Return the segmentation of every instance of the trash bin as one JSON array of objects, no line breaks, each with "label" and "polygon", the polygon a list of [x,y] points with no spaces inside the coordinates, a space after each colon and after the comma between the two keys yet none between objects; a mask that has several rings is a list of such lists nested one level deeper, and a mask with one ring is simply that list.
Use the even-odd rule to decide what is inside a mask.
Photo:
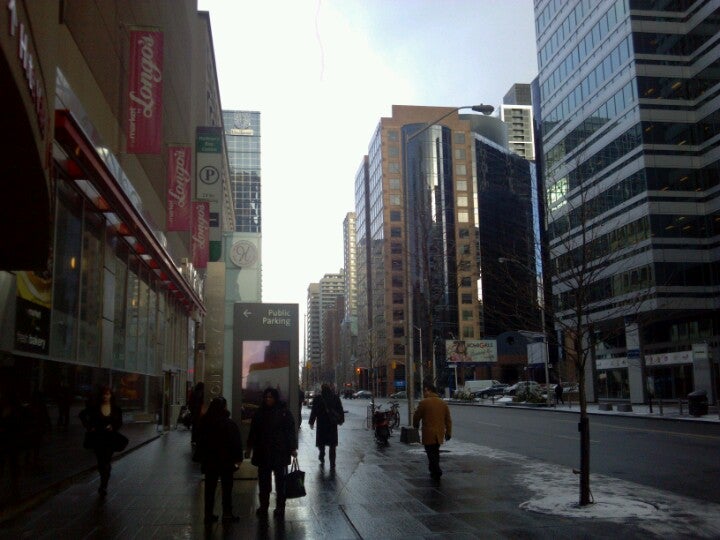
[{"label": "trash bin", "polygon": [[708,414],[708,401],[707,392],[704,390],[697,390],[688,394],[688,404],[689,414],[696,417]]}]

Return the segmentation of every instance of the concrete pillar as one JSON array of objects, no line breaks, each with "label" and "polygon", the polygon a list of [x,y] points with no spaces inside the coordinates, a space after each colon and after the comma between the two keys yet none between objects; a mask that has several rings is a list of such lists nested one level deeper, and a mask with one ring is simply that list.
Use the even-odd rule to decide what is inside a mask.
[{"label": "concrete pillar", "polygon": [[710,403],[715,402],[716,398],[714,385],[712,379],[713,375],[709,347],[708,343],[705,342],[701,343],[696,343],[692,344],[693,373],[694,381],[694,390],[706,390],[708,398]]},{"label": "concrete pillar", "polygon": [[646,402],[646,387],[644,373],[644,360],[641,354],[641,349],[639,329],[637,322],[626,319],[625,324],[626,346],[626,352],[628,364],[628,372],[630,396],[631,403],[641,404]]}]

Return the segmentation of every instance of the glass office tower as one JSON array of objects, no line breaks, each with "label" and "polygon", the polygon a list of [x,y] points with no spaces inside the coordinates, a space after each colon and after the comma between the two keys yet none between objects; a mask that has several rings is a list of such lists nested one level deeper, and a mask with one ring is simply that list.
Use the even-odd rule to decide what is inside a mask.
[{"label": "glass office tower", "polygon": [[594,341],[595,397],[645,402],[650,395],[664,399],[683,398],[693,389],[704,389],[715,400],[720,318],[720,203],[720,1],[582,0],[571,1],[543,0],[535,3],[548,235],[554,272],[553,294],[558,316],[570,316],[572,296],[557,276],[576,267],[583,253],[590,256],[594,275],[587,302]]},{"label": "glass office tower", "polygon": [[246,111],[223,111],[223,117],[235,210],[235,232],[262,233],[261,206],[261,143],[260,112]]}]

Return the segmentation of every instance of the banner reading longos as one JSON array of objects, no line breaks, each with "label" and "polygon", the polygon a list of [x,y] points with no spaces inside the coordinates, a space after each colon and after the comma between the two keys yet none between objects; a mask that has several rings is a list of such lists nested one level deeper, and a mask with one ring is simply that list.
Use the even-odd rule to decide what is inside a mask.
[{"label": "banner reading longos", "polygon": [[192,263],[195,268],[207,268],[208,258],[210,247],[210,204],[205,202],[192,202],[193,213],[192,234]]},{"label": "banner reading longos", "polygon": [[130,37],[129,78],[127,96],[127,112],[126,149],[127,153],[148,154],[160,154],[162,146],[162,121],[163,53],[163,32],[158,28],[131,29]]},{"label": "banner reading longos", "polygon": [[451,363],[463,362],[470,363],[492,363],[497,362],[497,342],[494,340],[446,340],[446,347],[447,361]]},{"label": "banner reading longos", "polygon": [[167,231],[189,231],[191,227],[191,168],[192,150],[189,145],[168,146],[167,187]]}]

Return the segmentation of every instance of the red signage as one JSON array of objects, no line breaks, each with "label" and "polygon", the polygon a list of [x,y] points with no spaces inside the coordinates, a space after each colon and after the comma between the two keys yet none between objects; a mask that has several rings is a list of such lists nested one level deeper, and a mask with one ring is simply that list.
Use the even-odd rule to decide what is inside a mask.
[{"label": "red signage", "polygon": [[209,253],[209,202],[192,202],[192,209],[193,216],[192,225],[192,261],[195,268],[207,268]]},{"label": "red signage", "polygon": [[163,35],[161,30],[130,30],[130,51],[129,80],[127,98],[128,107],[127,114],[126,152],[130,153],[145,154],[160,154],[162,145],[162,93]]},{"label": "red signage", "polygon": [[189,231],[191,227],[191,146],[186,145],[182,146],[168,146],[167,181],[167,231]]}]

